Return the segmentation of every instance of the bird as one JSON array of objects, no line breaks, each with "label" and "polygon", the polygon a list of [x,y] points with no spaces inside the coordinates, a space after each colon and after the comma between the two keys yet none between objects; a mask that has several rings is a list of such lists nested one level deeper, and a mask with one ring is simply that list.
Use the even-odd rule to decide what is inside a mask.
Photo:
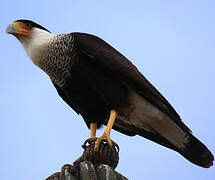
[{"label": "bird", "polygon": [[[35,65],[44,71],[50,78],[59,95],[77,114],[81,115],[90,131],[90,137],[86,140],[95,141],[95,151],[97,151],[101,142],[106,141],[110,146],[117,145],[110,137],[111,130],[113,129],[123,134],[130,136],[138,135],[175,151],[191,162],[201,167],[208,168],[213,165],[214,158],[212,154],[204,144],[194,136],[189,128],[185,125],[177,112],[165,98],[144,76],[133,63],[110,45],[100,38],[94,35],[78,32],[59,34],[52,33],[44,27],[33,21],[24,19],[19,19],[9,24],[6,29],[6,33],[14,35],[19,40],[27,54]],[[102,135],[97,138],[96,131],[104,125],[106,125]]]}]

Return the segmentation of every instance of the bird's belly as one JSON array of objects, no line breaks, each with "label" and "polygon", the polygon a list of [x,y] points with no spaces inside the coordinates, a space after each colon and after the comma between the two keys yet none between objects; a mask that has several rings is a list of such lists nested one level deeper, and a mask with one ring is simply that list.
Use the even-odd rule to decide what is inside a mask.
[{"label": "bird's belly", "polygon": [[126,96],[126,88],[120,85],[117,81],[110,77],[108,77],[104,74],[97,72],[91,70],[93,69],[88,69],[89,66],[81,66],[77,65],[72,67],[71,71],[71,75],[66,79],[66,83],[62,87],[62,89],[73,105],[83,117],[88,126],[93,122],[97,122],[99,128],[105,121],[111,109],[117,109],[121,107],[125,104]]}]

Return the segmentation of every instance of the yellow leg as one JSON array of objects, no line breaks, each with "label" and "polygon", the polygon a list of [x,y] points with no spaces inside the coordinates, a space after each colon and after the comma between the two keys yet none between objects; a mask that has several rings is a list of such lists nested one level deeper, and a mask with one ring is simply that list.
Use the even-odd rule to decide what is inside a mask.
[{"label": "yellow leg", "polygon": [[110,146],[113,146],[113,144],[116,145],[116,143],[110,139],[110,133],[114,123],[117,116],[117,114],[115,110],[111,110],[110,115],[107,126],[106,127],[102,135],[103,136],[98,137],[95,143],[95,151],[98,151],[99,147],[100,144],[102,140],[106,140]]},{"label": "yellow leg", "polygon": [[[97,123],[91,123],[90,126],[90,138],[87,139],[85,143],[88,142],[95,141],[97,139],[96,136]],[[78,157],[75,161],[75,162],[79,162],[81,160],[82,156],[82,155]]]},{"label": "yellow leg", "polygon": [[92,138],[96,137],[96,135],[97,123],[91,123],[90,126],[90,138]]},{"label": "yellow leg", "polygon": [[103,136],[105,134],[109,136],[114,123],[117,116],[117,114],[115,110],[111,110],[110,116],[108,122],[108,123],[104,131]]},{"label": "yellow leg", "polygon": [[84,144],[86,144],[88,141],[89,145],[90,143],[95,141],[97,139],[96,134],[97,127],[97,123],[91,123],[90,126],[90,137],[86,140]]}]

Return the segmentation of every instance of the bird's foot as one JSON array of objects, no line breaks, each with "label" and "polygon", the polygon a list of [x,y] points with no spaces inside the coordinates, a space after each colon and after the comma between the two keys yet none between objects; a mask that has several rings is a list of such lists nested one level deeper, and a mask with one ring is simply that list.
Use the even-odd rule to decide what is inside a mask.
[{"label": "bird's foot", "polygon": [[109,145],[110,146],[112,147],[118,145],[112,140],[111,140],[110,136],[105,133],[103,133],[102,136],[98,137],[95,142],[95,144],[94,151],[98,151],[99,149],[100,144],[102,141],[106,141]]},{"label": "bird's foot", "polygon": [[82,146],[84,146],[85,147],[87,143],[90,144],[95,143],[95,141],[96,141],[98,137],[91,137],[87,139]]},{"label": "bird's foot", "polygon": [[83,146],[87,145],[85,144],[87,143],[92,144],[90,143],[95,143],[94,150],[94,151],[98,151],[99,149],[100,143],[102,142],[106,142],[110,145],[108,146],[115,147],[116,147],[119,152],[119,147],[116,142],[115,142],[112,140],[111,140],[110,136],[105,133],[103,133],[103,135],[99,137],[96,137],[88,138],[85,142]]}]

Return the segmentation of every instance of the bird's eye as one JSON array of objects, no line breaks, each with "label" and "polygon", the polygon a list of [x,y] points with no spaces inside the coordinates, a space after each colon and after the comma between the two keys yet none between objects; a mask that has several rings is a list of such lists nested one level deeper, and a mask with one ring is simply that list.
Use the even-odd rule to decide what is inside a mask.
[{"label": "bird's eye", "polygon": [[31,24],[30,23],[26,23],[26,26],[30,28],[31,26]]}]

